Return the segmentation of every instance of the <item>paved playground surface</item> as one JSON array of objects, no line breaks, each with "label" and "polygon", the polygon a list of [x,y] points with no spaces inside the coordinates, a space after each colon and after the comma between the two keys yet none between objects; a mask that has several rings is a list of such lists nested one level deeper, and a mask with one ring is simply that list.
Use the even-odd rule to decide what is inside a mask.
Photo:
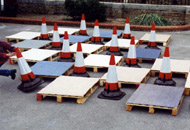
[{"label": "paved playground surface", "polygon": [[[18,90],[17,87],[20,83],[18,64],[10,65],[8,62],[2,66],[1,69],[17,69],[17,76],[15,80],[11,80],[11,78],[0,76],[0,130],[13,130],[11,129],[19,130],[61,130],[101,130],[157,130],[189,130],[190,126],[190,96],[185,96],[182,104],[177,116],[171,116],[171,111],[163,110],[156,110],[155,114],[148,114],[148,108],[135,108],[130,112],[126,111],[126,102],[136,89],[135,87],[124,86],[122,89],[126,94],[121,100],[117,101],[97,99],[97,95],[103,90],[103,87],[99,87],[83,105],[76,104],[75,100],[64,100],[63,103],[57,103],[55,98],[49,98],[42,101],[43,102],[36,101],[36,93],[52,81],[48,80],[32,93],[24,93]],[[158,32],[156,33],[170,34],[172,39],[170,43],[169,43],[171,59],[181,59],[190,60],[190,31],[184,31],[182,32]],[[4,40],[5,36],[11,35],[23,31],[40,31],[40,25],[26,25],[22,24],[0,23],[0,40]],[[175,86],[185,87],[185,78],[181,77],[175,77],[174,79],[178,85]],[[139,39],[147,32],[140,31],[132,31],[132,35],[135,35],[135,39]],[[90,70],[88,72],[91,77],[96,77],[100,78],[107,71],[95,73]],[[152,64],[150,63],[141,63],[140,65],[145,68],[151,68]],[[157,77],[151,77],[147,83],[152,84]],[[88,33],[92,35],[93,32],[93,28],[88,28]],[[53,29],[53,26],[48,26],[49,31]],[[159,46],[162,50],[162,55],[165,47]],[[144,45],[140,45],[139,47],[144,47]],[[126,51],[123,52],[125,55]]]}]

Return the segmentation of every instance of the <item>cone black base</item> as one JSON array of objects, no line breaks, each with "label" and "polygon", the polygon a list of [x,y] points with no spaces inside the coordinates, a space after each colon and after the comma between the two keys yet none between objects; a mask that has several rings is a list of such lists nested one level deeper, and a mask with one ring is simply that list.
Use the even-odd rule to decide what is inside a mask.
[{"label": "cone black base", "polygon": [[26,82],[22,82],[17,88],[20,90],[24,92],[28,92],[32,91],[36,88],[41,84],[44,82],[44,81],[38,78],[34,78],[33,80]]},{"label": "cone black base", "polygon": [[71,76],[84,77],[90,77],[88,73],[87,72],[85,73],[74,73],[74,72],[71,74],[69,75]]},{"label": "cone black base", "polygon": [[98,96],[98,98],[103,99],[115,100],[119,100],[125,96],[125,93],[119,90],[115,91],[109,91],[109,92],[105,90],[101,92]]},{"label": "cone black base", "polygon": [[52,47],[49,49],[54,50],[61,50],[63,48],[61,47]]},{"label": "cone black base", "polygon": [[116,56],[123,56],[123,55],[120,51],[114,52],[116,51],[109,51],[105,54],[108,55],[114,54]]},{"label": "cone black base", "polygon": [[168,80],[161,79],[159,78],[155,80],[154,84],[161,85],[172,86],[176,86],[176,82],[172,79]]},{"label": "cone black base", "polygon": [[160,51],[160,48],[156,46],[148,46],[144,48],[147,49],[159,49]]},{"label": "cone black base", "polygon": [[61,58],[57,61],[64,62],[73,62],[76,61],[72,58]]},{"label": "cone black base", "polygon": [[40,40],[50,40],[50,38],[40,38]]},{"label": "cone black base", "polygon": [[137,64],[127,64],[127,63],[123,66],[133,67],[137,68],[141,68],[141,66]]},{"label": "cone black base", "polygon": [[92,41],[88,44],[93,44],[104,45],[104,43],[102,42],[94,42]]}]

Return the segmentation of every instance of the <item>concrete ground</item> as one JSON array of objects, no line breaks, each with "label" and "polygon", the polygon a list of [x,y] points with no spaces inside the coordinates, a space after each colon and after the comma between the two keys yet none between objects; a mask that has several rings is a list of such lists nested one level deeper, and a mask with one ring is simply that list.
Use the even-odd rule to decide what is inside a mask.
[{"label": "concrete ground", "polygon": [[[136,89],[135,87],[123,87],[121,90],[127,94],[120,101],[104,100],[97,99],[98,94],[103,90],[103,87],[99,87],[89,98],[85,103],[81,105],[76,103],[75,100],[68,99],[61,103],[57,103],[55,98],[48,98],[40,102],[36,101],[36,93],[52,81],[48,80],[32,93],[24,93],[18,90],[17,87],[21,82],[19,73],[18,64],[10,65],[6,62],[0,69],[17,69],[17,76],[15,80],[13,80],[9,77],[0,76],[0,130],[48,130],[61,130],[59,129],[68,130],[127,130],[125,129],[132,130],[189,130],[190,126],[190,96],[185,96],[182,104],[177,116],[171,116],[171,111],[167,110],[156,110],[154,114],[148,114],[148,108],[135,108],[130,112],[125,110],[126,102]],[[189,54],[190,46],[190,31],[185,31],[181,32],[161,32],[164,34],[170,34],[172,38],[171,42],[169,43],[171,59],[185,59],[190,60],[190,52]],[[40,31],[40,25],[26,25],[20,24],[0,23],[0,39],[4,40],[5,36],[11,35],[24,30],[33,31]],[[177,87],[184,87],[186,79],[182,77],[175,77],[174,79],[177,83]],[[136,39],[138,39],[146,32],[138,31],[132,31],[132,35],[135,35]],[[92,71],[88,71],[92,77],[100,77],[106,72],[94,73]],[[141,66],[147,68],[151,68],[152,64],[150,63],[142,63]],[[152,84],[157,77],[151,77],[147,83]],[[93,28],[88,29],[89,34],[92,34]],[[165,47],[159,46],[163,52],[164,48]],[[52,26],[48,26],[49,30],[53,28]]]}]

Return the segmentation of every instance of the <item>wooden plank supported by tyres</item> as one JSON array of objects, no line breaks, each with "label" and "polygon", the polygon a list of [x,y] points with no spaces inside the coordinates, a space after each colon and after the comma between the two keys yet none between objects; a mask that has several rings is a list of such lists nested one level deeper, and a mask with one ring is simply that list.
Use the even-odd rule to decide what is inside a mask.
[{"label": "wooden plank supported by tyres", "polygon": [[5,41],[8,42],[12,40],[16,40],[16,42],[18,42],[22,40],[31,40],[36,38],[39,39],[40,35],[40,33],[38,32],[34,32],[25,31],[21,32],[8,36],[5,37]]},{"label": "wooden plank supported by tyres", "polygon": [[73,70],[74,63],[72,62],[64,62],[48,61],[39,61],[41,62],[37,62],[35,65],[34,64],[31,68],[34,74],[39,77],[44,78],[55,78],[60,76],[64,74],[65,75],[69,75]]},{"label": "wooden plank supported by tyres", "polygon": [[[106,68],[106,70],[109,66],[110,59],[110,55],[103,55],[93,54],[89,54],[91,55],[87,56],[84,60],[86,68],[93,68],[94,73],[95,72],[98,72],[98,69],[101,68]],[[121,65],[123,60],[122,56],[115,56],[115,62],[117,66],[120,66]]]},{"label": "wooden plank supported by tyres", "polygon": [[[84,55],[97,54],[103,51],[103,45],[89,44],[82,43],[81,46],[82,44],[82,51]],[[76,43],[70,46],[70,52],[75,54],[73,55],[75,56],[77,48],[77,43]]]},{"label": "wooden plank supported by tyres", "polygon": [[[111,40],[112,39],[112,35],[113,31],[103,30],[104,31],[100,31],[100,37],[101,37],[103,41]],[[121,31],[117,31],[117,35],[119,39],[122,35],[122,32]]]},{"label": "wooden plank supported by tyres", "polygon": [[[161,34],[157,34],[156,32],[156,43],[158,44],[162,44],[163,46],[167,46],[171,39],[171,35]],[[139,44],[142,44],[144,42],[148,42],[149,41],[150,33],[147,33],[141,37],[139,41]]]},{"label": "wooden plank supported by tyres", "polygon": [[[40,49],[30,49],[30,50],[23,52],[22,53],[23,57],[25,58],[27,62],[37,62],[41,61],[46,60],[52,61],[57,59],[60,58],[60,54],[59,51],[54,50]],[[16,56],[12,56],[11,58],[10,56],[10,59],[13,63],[17,62],[17,58]]]},{"label": "wooden plank supported by tyres", "polygon": [[126,104],[126,109],[127,111],[131,111],[133,107],[148,107],[149,109],[149,113],[153,114],[155,111],[155,109],[171,110],[172,111],[171,115],[176,116],[182,103],[184,95],[183,96],[184,90],[184,88],[182,87],[175,87],[163,86],[147,84],[141,84],[138,88],[127,101]]},{"label": "wooden plank supported by tyres", "polygon": [[99,85],[99,78],[89,78],[79,77],[65,76],[61,76],[57,78],[54,81],[49,84],[44,88],[37,93],[37,101],[42,101],[42,99],[49,96],[50,97],[55,97],[57,98],[57,102],[62,102],[64,98],[72,98],[77,99],[77,103],[79,104],[83,104],[93,93],[98,87]]},{"label": "wooden plank supported by tyres", "polygon": [[[189,72],[190,60],[182,60],[170,59],[170,63],[172,75],[173,73],[176,74],[184,74],[186,79],[187,77]],[[160,59],[159,57],[154,63],[151,69],[151,75],[154,76],[155,76],[155,74],[159,72],[161,67],[162,61],[161,57]]]},{"label": "wooden plank supported by tyres", "polygon": [[[139,63],[143,63],[141,62],[145,60],[151,61],[155,61],[158,57],[159,58],[161,54],[161,50],[157,49],[148,49],[140,48],[136,48],[136,56],[139,61]],[[123,56],[127,58],[128,57],[128,53],[127,53]]]},{"label": "wooden plank supported by tyres", "polygon": [[[118,39],[118,47],[122,49],[129,49],[131,40],[129,39]],[[104,50],[108,50],[106,49],[109,48],[111,44],[111,39],[109,42],[105,43],[104,48]],[[138,44],[138,40],[135,40],[136,47]]]},{"label": "wooden plank supported by tyres", "polygon": [[30,50],[28,49],[35,48],[36,49],[45,48],[49,47],[51,43],[51,41],[47,40],[25,40],[23,41],[22,41],[12,45],[12,46],[20,48],[21,51]]},{"label": "wooden plank supported by tyres", "polygon": [[[64,36],[65,31],[67,31],[69,35],[75,35],[78,31],[79,33],[79,29],[75,28],[68,28],[62,27],[58,27],[58,29],[59,35]],[[54,30],[48,32],[49,35],[53,35],[53,32]]]},{"label": "wooden plank supported by tyres", "polygon": [[[119,85],[120,88],[121,86],[121,84],[131,84],[138,85],[142,83],[146,83],[149,78],[150,74],[150,69],[142,68],[138,68],[126,67],[116,66],[117,74]],[[106,81],[107,73],[105,73],[100,79],[100,86],[104,86],[103,85]]]},{"label": "wooden plank supported by tyres", "polygon": [[[72,44],[79,42],[81,42],[85,43],[89,41],[92,36],[88,36],[78,35],[69,35],[69,43]],[[61,37],[61,42],[63,42],[64,37]]]}]

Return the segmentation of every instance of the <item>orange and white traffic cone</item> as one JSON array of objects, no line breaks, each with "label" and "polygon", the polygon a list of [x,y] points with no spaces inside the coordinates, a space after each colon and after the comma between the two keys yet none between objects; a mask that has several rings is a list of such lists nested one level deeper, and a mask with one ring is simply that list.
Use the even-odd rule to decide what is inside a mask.
[{"label": "orange and white traffic cone", "polygon": [[111,40],[111,44],[109,50],[106,54],[109,55],[113,54],[117,56],[122,56],[123,55],[120,51],[119,47],[118,46],[118,40],[117,33],[117,29],[115,26],[113,29],[112,39]]},{"label": "orange and white traffic cone", "polygon": [[126,17],[125,28],[124,29],[123,38],[126,39],[130,39],[131,37],[130,25],[129,21],[129,17]]},{"label": "orange and white traffic cone", "polygon": [[130,67],[136,67],[140,68],[140,67],[137,62],[136,51],[135,41],[135,37],[133,36],[132,35],[130,45],[127,58],[126,59],[126,65]]},{"label": "orange and white traffic cone", "polygon": [[163,58],[161,67],[158,79],[155,80],[154,84],[162,85],[171,86],[175,86],[176,84],[176,82],[172,79],[172,75],[171,71],[170,62],[169,47],[165,47],[164,57]]},{"label": "orange and white traffic cone", "polygon": [[76,58],[75,59],[74,70],[72,74],[70,75],[73,76],[86,77],[90,77],[88,73],[86,72],[86,68],[84,63],[84,59],[82,49],[81,43],[79,42],[78,41],[77,47]]},{"label": "orange and white traffic cone", "polygon": [[35,76],[28,64],[22,55],[19,49],[19,48],[14,49],[16,50],[17,60],[18,58],[18,64],[20,71],[21,75],[21,79],[22,83],[17,87],[18,89],[24,92],[28,92],[33,90],[41,84],[43,83],[43,81]]},{"label": "orange and white traffic cone", "polygon": [[91,39],[91,43],[94,44],[98,44],[105,45],[103,44],[105,43],[101,42],[100,33],[98,20],[96,19],[94,26],[93,35],[93,37]]},{"label": "orange and white traffic cone", "polygon": [[60,57],[62,57],[58,60],[61,61],[64,62],[62,61],[67,62],[74,62],[74,58],[73,60],[70,50],[69,39],[67,30],[66,32],[65,30],[64,37],[62,48],[62,52],[61,50]]},{"label": "orange and white traffic cone", "polygon": [[49,40],[49,36],[47,30],[46,22],[45,17],[42,17],[41,33],[40,38],[40,39],[45,40]]},{"label": "orange and white traffic cone", "polygon": [[104,91],[101,92],[98,96],[98,98],[104,99],[119,100],[124,96],[125,96],[125,93],[119,90],[121,89],[119,87],[118,84],[117,72],[115,62],[115,58],[114,54],[111,54],[109,66],[108,70],[107,77],[105,85]]},{"label": "orange and white traffic cone", "polygon": [[148,44],[146,48],[159,49],[161,49],[157,47],[156,38],[155,24],[153,22],[151,29],[149,40]]},{"label": "orange and white traffic cone", "polygon": [[86,15],[82,14],[80,26],[79,35],[89,35],[87,34],[86,25],[85,16]]},{"label": "orange and white traffic cone", "polygon": [[52,48],[61,48],[61,43],[59,34],[58,30],[57,23],[54,23],[54,29],[52,43]]}]

